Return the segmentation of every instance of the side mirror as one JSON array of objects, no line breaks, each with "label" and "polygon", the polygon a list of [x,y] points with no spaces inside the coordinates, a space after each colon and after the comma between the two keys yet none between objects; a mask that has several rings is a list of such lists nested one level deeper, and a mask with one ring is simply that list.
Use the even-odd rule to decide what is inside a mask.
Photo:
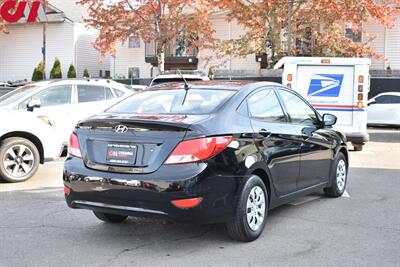
[{"label": "side mirror", "polygon": [[335,125],[337,121],[337,117],[335,115],[329,114],[324,114],[323,117],[323,122],[324,126],[329,126],[327,127]]},{"label": "side mirror", "polygon": [[30,101],[29,101],[27,105],[27,110],[31,112],[33,112],[35,108],[40,108],[41,106],[41,101],[38,99],[34,99]]}]

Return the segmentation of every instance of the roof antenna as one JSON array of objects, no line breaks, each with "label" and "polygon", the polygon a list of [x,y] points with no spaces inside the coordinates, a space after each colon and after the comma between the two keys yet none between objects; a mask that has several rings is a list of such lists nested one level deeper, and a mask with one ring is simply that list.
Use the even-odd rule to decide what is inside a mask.
[{"label": "roof antenna", "polygon": [[179,69],[177,69],[177,70],[179,74],[183,80],[185,84],[184,87],[185,91],[185,95],[183,100],[182,105],[183,106],[186,100],[188,92],[190,88],[190,86],[187,81],[184,77]]}]

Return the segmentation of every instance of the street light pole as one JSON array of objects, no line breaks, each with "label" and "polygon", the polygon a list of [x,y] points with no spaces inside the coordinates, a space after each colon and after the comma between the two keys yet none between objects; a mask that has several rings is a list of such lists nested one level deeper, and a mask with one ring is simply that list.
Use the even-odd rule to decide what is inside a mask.
[{"label": "street light pole", "polygon": [[[43,44],[42,51],[44,71],[43,72],[43,80],[46,80],[46,41],[47,23],[47,19],[43,24]],[[46,15],[47,0],[43,0],[43,8]]]},{"label": "street light pole", "polygon": [[288,49],[288,56],[292,55],[291,54],[292,40],[292,31],[291,27],[292,21],[292,16],[293,0],[288,0],[288,35],[287,33],[288,37],[287,43]]}]

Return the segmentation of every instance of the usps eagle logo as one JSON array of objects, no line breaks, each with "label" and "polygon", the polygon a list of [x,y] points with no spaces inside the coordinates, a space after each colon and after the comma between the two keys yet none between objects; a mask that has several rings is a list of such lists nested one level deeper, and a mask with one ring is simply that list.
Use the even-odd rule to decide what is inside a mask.
[{"label": "usps eagle logo", "polygon": [[311,79],[310,85],[308,91],[308,96],[329,97],[337,97],[339,96],[343,81],[344,75],[345,74],[314,74]]}]

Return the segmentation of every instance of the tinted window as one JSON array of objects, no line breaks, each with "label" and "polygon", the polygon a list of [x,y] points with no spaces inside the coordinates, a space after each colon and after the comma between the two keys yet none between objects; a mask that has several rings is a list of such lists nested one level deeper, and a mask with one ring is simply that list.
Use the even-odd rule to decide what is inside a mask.
[{"label": "tinted window", "polygon": [[382,95],[384,96],[377,97],[375,103],[380,104],[399,104],[400,102],[400,96],[390,95]]},{"label": "tinted window", "polygon": [[292,123],[301,124],[305,124],[310,125],[318,123],[318,119],[316,114],[312,108],[309,105],[296,95],[292,93],[285,90],[279,90],[279,94],[281,95],[283,102],[290,117]]},{"label": "tinted window", "polygon": [[279,122],[285,121],[285,117],[278,99],[274,91],[272,90],[265,90],[258,92],[249,97],[248,102],[249,111],[252,118],[268,121],[275,122]]},{"label": "tinted window", "polygon": [[[70,85],[61,85],[59,86],[55,86],[44,90],[37,94],[32,97],[32,99],[36,99],[40,100],[42,108],[43,107],[59,105],[71,104],[71,100],[72,88]],[[30,101],[28,99],[23,107],[20,106],[19,108],[26,108],[26,104]]]},{"label": "tinted window", "polygon": [[102,101],[106,100],[106,96],[105,87],[101,86],[87,85],[79,85],[77,86],[78,90],[78,102],[80,103],[91,102]]},{"label": "tinted window", "polygon": [[147,91],[136,94],[126,99],[109,109],[108,112],[122,113],[145,114],[207,114],[212,112],[221,104],[226,101],[229,97],[235,93],[235,91],[227,90],[192,89],[187,92],[186,100],[184,101],[186,91],[182,89],[178,90],[167,90]]}]

